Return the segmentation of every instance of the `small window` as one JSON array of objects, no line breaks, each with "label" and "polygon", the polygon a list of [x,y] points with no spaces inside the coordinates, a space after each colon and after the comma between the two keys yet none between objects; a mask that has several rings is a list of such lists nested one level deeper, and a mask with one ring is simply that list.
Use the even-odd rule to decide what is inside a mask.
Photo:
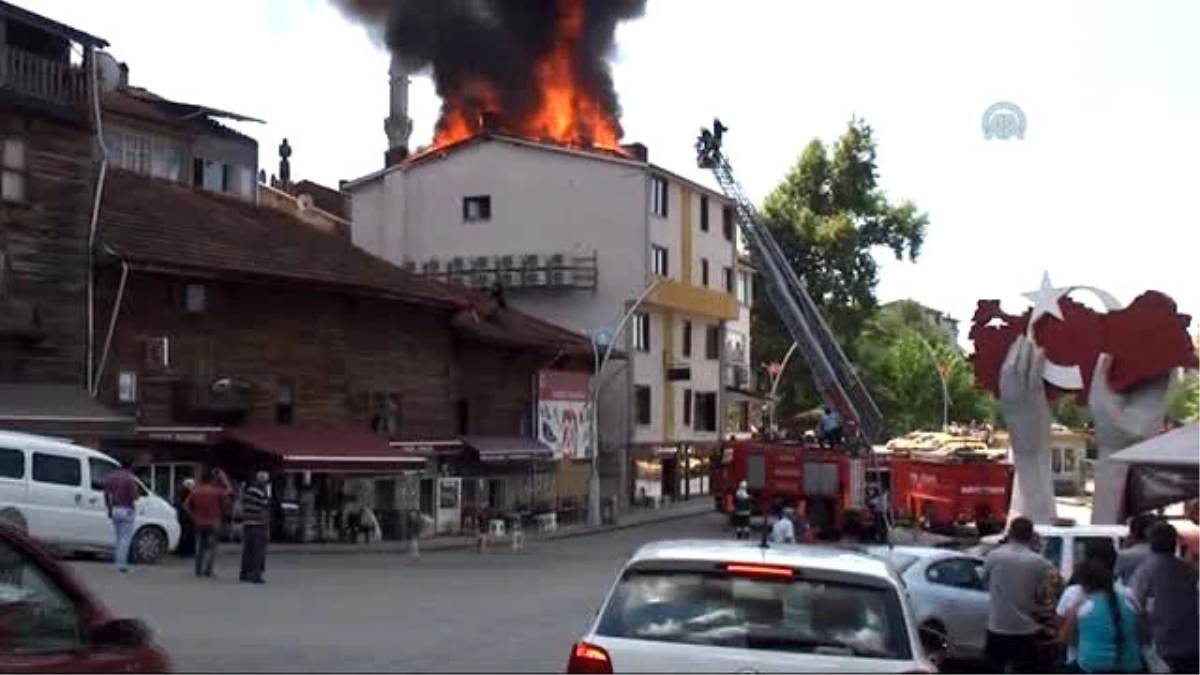
[{"label": "small window", "polygon": [[487,221],[491,219],[491,201],[490,196],[470,196],[463,198],[462,205],[462,217],[464,222],[474,222]]},{"label": "small window", "polygon": [[67,457],[36,452],[33,456],[32,467],[32,479],[36,482],[73,487],[82,487],[82,466],[78,458]]},{"label": "small window", "polygon": [[683,321],[681,333],[682,339],[681,353],[684,358],[690,358],[692,354],[692,344],[693,340],[692,335],[692,323],[689,321]]},{"label": "small window", "polygon": [[735,293],[735,274],[733,269],[729,267],[725,267],[723,270],[723,287],[725,292],[731,294]]},{"label": "small window", "polygon": [[104,491],[104,483],[110,473],[119,469],[119,465],[107,460],[92,457],[88,458],[91,488],[95,491]]},{"label": "small window", "polygon": [[710,228],[709,217],[709,201],[707,196],[700,196],[700,230],[703,232],[709,232]]},{"label": "small window", "polygon": [[402,397],[398,394],[376,393],[371,395],[371,428],[374,432],[392,437],[400,433],[401,423]]},{"label": "small window", "polygon": [[633,331],[634,349],[647,353],[650,351],[650,323],[649,316],[640,312],[633,315]]},{"label": "small window", "polygon": [[23,140],[15,138],[4,138],[2,152],[2,175],[0,175],[0,197],[4,202],[23,203],[27,201],[27,159],[26,146]]},{"label": "small window", "polygon": [[684,389],[683,394],[683,425],[689,428],[692,424],[694,402],[693,401],[693,391],[690,389]]},{"label": "small window", "polygon": [[669,213],[668,203],[669,197],[669,187],[667,182],[664,178],[658,177],[651,177],[651,212],[660,217],[666,218]]},{"label": "small window", "polygon": [[132,371],[120,371],[118,375],[118,402],[123,403],[133,403],[137,401],[137,373]]},{"label": "small window", "polygon": [[710,272],[709,261],[706,259],[701,259],[701,286],[708,287],[710,282]]},{"label": "small window", "polygon": [[706,327],[705,348],[705,358],[711,360],[719,360],[720,356],[720,325],[711,325]]},{"label": "small window", "polygon": [[722,230],[724,239],[731,242],[734,241],[735,233],[735,229],[734,212],[732,207],[727,206],[722,209]]},{"label": "small window", "polygon": [[668,248],[657,245],[651,245],[652,269],[654,274],[660,277],[669,277],[669,265]]},{"label": "small window", "polygon": [[25,451],[9,448],[0,448],[0,478],[22,479],[25,475]]},{"label": "small window", "polygon": [[652,417],[651,394],[651,387],[644,385],[637,385],[635,388],[636,422],[639,425],[650,425]]},{"label": "small window", "polygon": [[204,284],[198,283],[189,283],[184,286],[183,300],[184,310],[189,313],[201,313],[205,311],[207,307],[207,288]]},{"label": "small window", "polygon": [[739,271],[737,274],[737,296],[738,302],[745,306],[750,306],[752,289],[751,284],[751,274],[747,271]]},{"label": "small window", "polygon": [[291,425],[294,420],[294,388],[291,382],[280,382],[276,392],[275,411],[276,423],[282,425]]}]

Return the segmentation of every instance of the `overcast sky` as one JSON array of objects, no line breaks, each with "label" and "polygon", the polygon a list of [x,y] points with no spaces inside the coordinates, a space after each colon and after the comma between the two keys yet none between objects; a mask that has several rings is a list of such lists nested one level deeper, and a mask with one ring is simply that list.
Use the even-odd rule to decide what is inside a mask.
[{"label": "overcast sky", "polygon": [[[912,297],[968,322],[978,298],[999,298],[1014,312],[1026,307],[1021,292],[1036,288],[1045,269],[1057,285],[1094,285],[1127,302],[1143,290],[1158,289],[1175,297],[1185,311],[1200,312],[1197,260],[1196,158],[1200,143],[1200,3],[1190,0],[927,1],[849,0],[650,0],[647,17],[621,28],[615,70],[628,139],[648,144],[653,162],[694,178],[707,179],[694,165],[692,143],[700,125],[719,115],[730,128],[725,145],[738,176],[755,200],[769,192],[810,138],[833,139],[854,113],[877,129],[883,183],[891,196],[915,199],[931,216],[928,241],[918,265],[887,263],[880,292],[883,300]],[[238,127],[259,139],[263,168],[275,171],[279,139],[287,137],[294,149],[293,176],[333,184],[381,168],[387,100],[387,55],[359,28],[321,0],[13,0],[18,4],[109,40],[113,55],[129,64],[131,82],[166,96],[264,118],[268,124]],[[984,141],[981,124],[984,111],[996,101],[1012,101],[1023,109],[1030,125],[1024,141]],[[413,82],[414,144],[428,142],[439,104],[427,78]]]}]

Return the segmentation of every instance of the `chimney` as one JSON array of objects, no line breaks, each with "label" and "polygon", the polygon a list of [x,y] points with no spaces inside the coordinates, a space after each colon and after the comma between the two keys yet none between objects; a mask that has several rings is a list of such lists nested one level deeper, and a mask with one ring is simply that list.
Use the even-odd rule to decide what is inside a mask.
[{"label": "chimney", "polygon": [[384,129],[388,139],[388,147],[385,153],[385,167],[390,167],[403,161],[408,156],[408,144],[412,128],[412,121],[408,116],[408,100],[409,72],[397,56],[393,56],[389,70],[389,115],[384,121]]},{"label": "chimney", "polygon": [[632,143],[621,146],[636,160],[645,163],[649,163],[648,156],[648,150],[647,146],[641,143]]},{"label": "chimney", "polygon": [[129,87],[129,66],[123,62],[119,64],[119,74],[118,89],[124,89]]}]

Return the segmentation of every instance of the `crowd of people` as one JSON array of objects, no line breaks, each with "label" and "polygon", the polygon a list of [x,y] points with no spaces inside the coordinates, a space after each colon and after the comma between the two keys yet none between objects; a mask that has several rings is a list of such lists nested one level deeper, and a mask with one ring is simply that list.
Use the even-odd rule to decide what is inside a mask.
[{"label": "crowd of people", "polygon": [[987,554],[982,570],[989,597],[986,655],[993,672],[1034,673],[1061,672],[1090,673],[1200,673],[1200,579],[1196,567],[1178,556],[1179,536],[1176,528],[1164,519],[1143,515],[1131,521],[1128,545],[1119,552],[1109,539],[1089,541],[1071,579],[1064,584],[1055,566],[1040,553],[1040,541],[1033,523],[1025,518],[1014,518],[1002,543]]}]

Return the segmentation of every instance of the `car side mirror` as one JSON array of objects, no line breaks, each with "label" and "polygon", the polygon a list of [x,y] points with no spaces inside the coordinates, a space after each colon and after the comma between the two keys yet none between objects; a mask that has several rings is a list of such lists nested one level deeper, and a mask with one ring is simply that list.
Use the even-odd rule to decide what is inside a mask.
[{"label": "car side mirror", "polygon": [[96,645],[104,647],[135,648],[142,647],[151,641],[152,630],[142,621],[137,619],[114,619],[101,624],[92,630],[90,634],[91,642]]},{"label": "car side mirror", "polygon": [[921,626],[918,631],[918,637],[927,655],[937,654],[943,652],[947,646],[947,640],[944,634],[927,626]]}]

